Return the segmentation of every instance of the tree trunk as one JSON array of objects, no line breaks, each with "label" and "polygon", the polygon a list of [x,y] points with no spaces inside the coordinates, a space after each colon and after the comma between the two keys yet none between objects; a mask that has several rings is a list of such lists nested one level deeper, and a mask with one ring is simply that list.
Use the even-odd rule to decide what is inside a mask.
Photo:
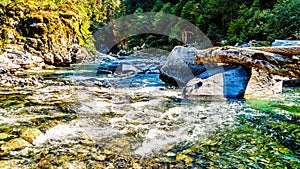
[{"label": "tree trunk", "polygon": [[277,46],[279,47],[275,46],[277,47],[251,47],[247,49],[258,50],[268,52],[275,53],[283,55],[300,55],[300,46]]},{"label": "tree trunk", "polygon": [[252,67],[274,74],[287,77],[291,77],[300,78],[300,61],[298,57],[293,57],[293,55],[300,55],[300,46],[293,46],[285,47],[279,46],[281,47],[274,47],[252,48],[248,48],[226,47],[219,47],[211,48],[203,50],[198,50],[195,58],[196,62],[200,64],[211,63],[222,63],[243,65],[248,67]]}]

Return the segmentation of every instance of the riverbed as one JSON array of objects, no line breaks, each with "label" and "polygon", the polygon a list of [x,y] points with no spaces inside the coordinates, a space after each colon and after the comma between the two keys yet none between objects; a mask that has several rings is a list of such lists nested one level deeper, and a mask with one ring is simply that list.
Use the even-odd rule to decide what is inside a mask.
[{"label": "riverbed", "polygon": [[135,58],[122,58],[117,61],[124,60],[140,70],[147,66],[147,71],[142,73],[110,74],[97,74],[97,68],[107,62],[89,62],[82,64],[75,64],[70,67],[28,73],[32,74],[40,74],[43,78],[58,83],[50,83],[32,87],[0,87],[0,168],[298,168],[300,164],[300,89],[296,87],[292,88],[284,88],[283,94],[279,96],[271,96],[252,99],[203,100],[193,101],[184,99],[181,94],[181,89],[166,85],[161,81],[155,68],[162,64],[160,59],[141,57]]}]

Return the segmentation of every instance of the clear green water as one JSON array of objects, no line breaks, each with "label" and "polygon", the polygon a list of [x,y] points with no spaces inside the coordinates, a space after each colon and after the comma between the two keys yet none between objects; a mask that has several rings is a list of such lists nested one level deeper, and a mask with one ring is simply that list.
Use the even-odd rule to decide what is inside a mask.
[{"label": "clear green water", "polygon": [[[118,85],[108,89],[81,84],[73,85],[50,85],[31,88],[0,88],[0,168],[300,168],[300,88],[286,88],[282,95],[277,96],[246,100],[206,101],[188,101],[181,98],[180,90],[167,88],[154,76],[150,77],[143,77],[135,80],[136,85],[121,86],[126,83],[126,79],[117,81]],[[26,140],[22,133],[29,128],[38,129],[42,134],[25,146],[14,149],[11,140],[18,138]],[[49,74],[46,76],[52,79],[63,77],[67,79],[75,76],[70,73]]]}]

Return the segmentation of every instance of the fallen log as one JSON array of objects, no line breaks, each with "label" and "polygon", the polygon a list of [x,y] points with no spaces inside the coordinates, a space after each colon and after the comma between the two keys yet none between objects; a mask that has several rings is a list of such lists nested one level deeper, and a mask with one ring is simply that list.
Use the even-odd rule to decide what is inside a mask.
[{"label": "fallen log", "polygon": [[257,50],[267,52],[280,54],[283,55],[300,55],[300,46],[275,46],[271,47],[251,47],[246,49]]},{"label": "fallen log", "polygon": [[[268,72],[272,74],[278,75],[286,77],[291,77],[300,78],[300,61],[298,57],[294,57],[292,56],[300,54],[300,50],[298,46],[293,46],[289,48],[291,49],[281,47],[276,47],[260,48],[260,50],[257,48],[243,48],[231,47],[216,47],[203,50],[198,50],[196,53],[195,60],[198,64],[215,63],[222,63],[244,65],[242,66],[252,67]],[[294,52],[292,49],[295,49]]]}]

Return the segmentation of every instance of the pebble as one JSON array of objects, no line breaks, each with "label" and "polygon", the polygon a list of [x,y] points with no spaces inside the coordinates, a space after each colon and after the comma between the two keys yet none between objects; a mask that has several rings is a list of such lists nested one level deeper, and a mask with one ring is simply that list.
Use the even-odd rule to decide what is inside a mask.
[{"label": "pebble", "polygon": [[0,74],[0,86],[9,87],[15,87],[34,86],[38,86],[42,84],[43,82],[36,77],[32,76],[26,77],[26,76],[21,77],[15,76],[11,74]]}]

